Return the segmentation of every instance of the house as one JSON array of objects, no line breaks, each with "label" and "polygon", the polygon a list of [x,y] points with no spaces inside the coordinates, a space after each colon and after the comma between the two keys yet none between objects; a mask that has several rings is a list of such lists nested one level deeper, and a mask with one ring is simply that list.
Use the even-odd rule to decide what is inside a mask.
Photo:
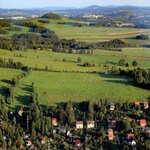
[{"label": "house", "polygon": [[115,108],[115,103],[111,102],[110,105],[110,110],[114,110]]},{"label": "house", "polygon": [[83,121],[77,121],[76,124],[76,128],[78,129],[82,129],[83,127]]},{"label": "house", "polygon": [[94,128],[95,126],[95,121],[87,121],[87,128]]},{"label": "house", "polygon": [[45,137],[42,137],[41,142],[41,144],[45,144],[46,142],[46,141]]},{"label": "house", "polygon": [[18,111],[18,115],[21,116],[22,116],[23,112],[23,109],[21,109]]},{"label": "house", "polygon": [[58,118],[52,118],[52,125],[54,126],[58,126],[57,119]]},{"label": "house", "polygon": [[116,120],[112,120],[108,121],[108,127],[111,128],[116,128]]},{"label": "house", "polygon": [[143,128],[143,133],[145,133],[150,139],[150,127],[147,127]]},{"label": "house", "polygon": [[131,140],[129,143],[129,145],[134,146],[132,147],[136,146],[136,141],[135,140]]},{"label": "house", "polygon": [[140,119],[140,121],[139,122],[141,127],[145,127],[146,125],[147,124],[145,119]]},{"label": "house", "polygon": [[141,107],[140,106],[140,102],[135,102],[134,105],[135,103],[135,108]]},{"label": "house", "polygon": [[32,145],[32,141],[31,140],[27,140],[26,142],[26,146],[28,146],[28,147]]},{"label": "house", "polygon": [[129,133],[128,135],[127,133],[127,139],[129,140],[134,138],[134,134],[133,133]]},{"label": "house", "polygon": [[113,129],[108,129],[108,140],[113,140],[114,138],[114,136]]},{"label": "house", "polygon": [[144,109],[150,108],[149,107],[149,103],[147,101],[143,103],[144,107]]},{"label": "house", "polygon": [[75,140],[75,145],[79,147],[80,145],[81,147],[81,140]]}]

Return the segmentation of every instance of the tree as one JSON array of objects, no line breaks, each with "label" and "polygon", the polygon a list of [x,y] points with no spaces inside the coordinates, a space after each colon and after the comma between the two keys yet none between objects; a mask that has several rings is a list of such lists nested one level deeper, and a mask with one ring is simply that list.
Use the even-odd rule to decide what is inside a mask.
[{"label": "tree", "polygon": [[77,62],[79,63],[83,62],[82,61],[81,57],[78,57]]},{"label": "tree", "polygon": [[133,68],[134,67],[138,65],[137,61],[134,60],[132,63]]},{"label": "tree", "polygon": [[125,64],[125,59],[120,59],[118,63],[119,66],[125,66],[126,62]]}]

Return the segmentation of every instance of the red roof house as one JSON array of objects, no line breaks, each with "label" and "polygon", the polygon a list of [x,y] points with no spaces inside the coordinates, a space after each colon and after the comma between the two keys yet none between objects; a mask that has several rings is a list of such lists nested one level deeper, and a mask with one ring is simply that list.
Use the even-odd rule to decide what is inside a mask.
[{"label": "red roof house", "polygon": [[133,139],[134,138],[134,134],[133,133],[129,133],[128,135],[127,133],[127,139]]},{"label": "red roof house", "polygon": [[140,106],[140,102],[135,102],[135,108],[139,107]]},{"label": "red roof house", "polygon": [[140,125],[141,127],[145,127],[146,125],[147,124],[145,119],[140,119]]},{"label": "red roof house", "polygon": [[54,126],[58,126],[57,119],[58,118],[52,118],[52,125]]},{"label": "red roof house", "polygon": [[144,109],[145,109],[149,108],[149,104],[146,100],[146,102],[144,102]]},{"label": "red roof house", "polygon": [[113,140],[114,138],[114,136],[113,129],[108,129],[108,140]]}]

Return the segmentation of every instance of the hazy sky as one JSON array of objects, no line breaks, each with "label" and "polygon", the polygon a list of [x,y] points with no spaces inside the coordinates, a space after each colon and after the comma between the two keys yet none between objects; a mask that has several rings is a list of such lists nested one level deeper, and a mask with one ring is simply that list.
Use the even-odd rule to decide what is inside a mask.
[{"label": "hazy sky", "polygon": [[0,0],[0,8],[24,8],[41,7],[48,7],[57,6],[74,7],[84,7],[92,5],[98,5],[102,6],[113,5],[126,5],[143,6],[150,6],[150,0]]}]

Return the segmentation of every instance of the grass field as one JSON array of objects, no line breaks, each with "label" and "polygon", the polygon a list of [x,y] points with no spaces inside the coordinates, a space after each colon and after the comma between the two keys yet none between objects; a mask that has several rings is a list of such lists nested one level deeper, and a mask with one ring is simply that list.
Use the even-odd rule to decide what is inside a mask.
[{"label": "grass field", "polygon": [[[0,57],[8,59],[10,58],[16,61],[21,61],[25,65],[32,67],[45,68],[46,64],[49,69],[62,71],[64,70],[72,72],[54,72],[38,71],[34,71],[28,76],[24,78],[19,82],[19,86],[14,88],[15,96],[15,100],[12,106],[24,105],[29,104],[31,91],[30,85],[34,81],[36,90],[39,94],[39,99],[41,104],[46,105],[50,105],[55,103],[64,102],[70,100],[78,102],[84,100],[92,99],[96,101],[101,98],[107,98],[114,101],[133,101],[137,100],[142,101],[149,97],[149,91],[133,86],[126,78],[117,76],[106,75],[92,74],[86,73],[88,71],[105,71],[102,65],[106,64],[106,60],[117,62],[120,58],[124,58],[126,55],[126,61],[131,64],[132,60],[137,60],[138,66],[147,68],[150,67],[149,59],[150,53],[149,49],[127,49],[123,49],[123,52],[117,52],[102,50],[95,50],[93,55],[66,54],[61,53],[57,53],[45,51],[36,51],[31,50],[26,52],[17,51],[11,52],[3,50],[0,50]],[[22,73],[20,70],[10,69],[4,69],[0,68],[0,73],[1,87],[9,85],[9,81],[14,77]],[[96,67],[83,67],[76,62],[78,57],[81,57],[82,61],[83,62],[87,61],[96,63]],[[27,58],[14,57],[14,54],[22,54],[22,56],[27,56]],[[69,62],[61,62],[64,57]],[[80,71],[85,73],[77,73],[71,71]],[[100,62],[101,67],[97,66]],[[134,69],[131,65],[129,68]]]},{"label": "grass field", "polygon": [[[76,102],[93,99],[92,100],[96,101],[101,98],[107,98],[111,101],[120,101],[124,102],[128,100],[129,101],[135,101],[137,100],[142,101],[149,97],[149,92],[148,90],[144,90],[140,88],[134,87],[126,78],[117,76],[107,75],[92,74],[82,73],[64,73],[50,72],[32,71],[32,73],[28,76],[20,81],[20,83],[17,89],[16,90],[16,97],[20,103],[24,104],[28,104],[28,103],[30,99],[30,86],[32,82],[34,82],[35,88],[35,89],[39,95],[39,100],[41,104],[46,105],[52,105],[56,103],[65,102],[69,100],[71,100],[75,102]],[[19,97],[18,95],[19,92]]]},{"label": "grass field", "polygon": [[[23,64],[33,68],[40,68],[44,69],[47,65],[49,70],[62,71],[62,72],[33,71],[30,75],[20,80],[19,85],[14,88],[15,100],[13,103],[13,107],[29,104],[31,96],[31,83],[34,82],[36,90],[39,95],[39,100],[42,105],[49,105],[61,102],[66,102],[67,100],[71,100],[75,102],[92,99],[96,101],[101,98],[107,98],[111,101],[137,101],[135,100],[143,101],[150,96],[149,91],[133,86],[126,78],[122,77],[103,74],[103,75],[98,74],[94,74],[86,73],[93,71],[106,72],[103,66],[108,62],[113,62],[117,63],[123,57],[130,65],[128,68],[124,66],[124,69],[134,69],[131,65],[133,60],[136,60],[138,63],[138,67],[146,68],[150,68],[150,48],[135,47],[137,48],[125,48],[120,52],[101,50],[94,50],[93,55],[69,54],[59,53],[55,53],[51,51],[39,51],[29,50],[26,52],[21,51],[17,51],[9,52],[11,51],[0,50],[0,57],[7,60],[12,58],[14,62],[22,62]],[[126,41],[133,44],[141,44],[150,43],[150,40],[143,41],[141,40],[135,40],[134,37],[139,34],[150,34],[150,30],[141,30],[125,28],[106,28],[84,27],[75,27],[68,25],[63,25],[56,23],[66,21],[71,22],[79,22],[72,20],[63,20],[59,21],[54,20],[50,20],[50,24],[42,24],[38,22],[38,24],[43,25],[50,29],[55,31],[59,38],[76,39],[79,41],[95,42],[114,39],[114,38],[118,38]],[[0,92],[2,95],[4,87],[8,86],[11,84],[10,80],[14,77],[22,73],[22,70],[8,69],[4,69],[0,68]],[[8,35],[4,35],[10,38],[14,33],[18,34],[23,33],[29,33],[31,28],[23,27],[21,32],[14,32],[10,31]],[[81,65],[85,62],[95,63],[95,67],[84,67]],[[82,61],[81,63],[77,63],[78,57],[81,57]],[[38,19],[33,20],[29,20],[37,23]],[[67,60],[66,62],[62,62],[63,58]],[[109,63],[109,69],[113,66]],[[24,57],[17,57],[21,54]]]},{"label": "grass field", "polygon": [[[148,29],[143,29],[125,28],[113,28],[95,27],[77,27],[70,25],[57,24],[59,23],[57,22],[73,22],[84,23],[89,24],[89,22],[85,22],[73,20],[64,19],[60,20],[46,19],[40,18],[36,18],[38,19],[29,19],[25,21],[30,21],[40,25],[44,26],[49,29],[55,31],[56,35],[61,39],[63,38],[70,39],[75,39],[78,41],[84,41],[92,43],[95,42],[106,41],[118,38],[123,40],[127,42],[132,44],[136,44],[140,45],[143,44],[150,43],[150,37],[149,40],[138,40],[134,39],[137,35],[141,34],[145,34],[150,35],[150,30]],[[16,34],[23,33],[28,33],[30,32],[30,28],[24,27],[22,27],[22,31],[20,32],[15,32]],[[39,22],[38,21],[38,20],[48,20],[51,22],[47,24],[43,24]],[[11,31],[10,30],[8,35],[2,35],[5,36],[10,37],[15,33]]]}]

